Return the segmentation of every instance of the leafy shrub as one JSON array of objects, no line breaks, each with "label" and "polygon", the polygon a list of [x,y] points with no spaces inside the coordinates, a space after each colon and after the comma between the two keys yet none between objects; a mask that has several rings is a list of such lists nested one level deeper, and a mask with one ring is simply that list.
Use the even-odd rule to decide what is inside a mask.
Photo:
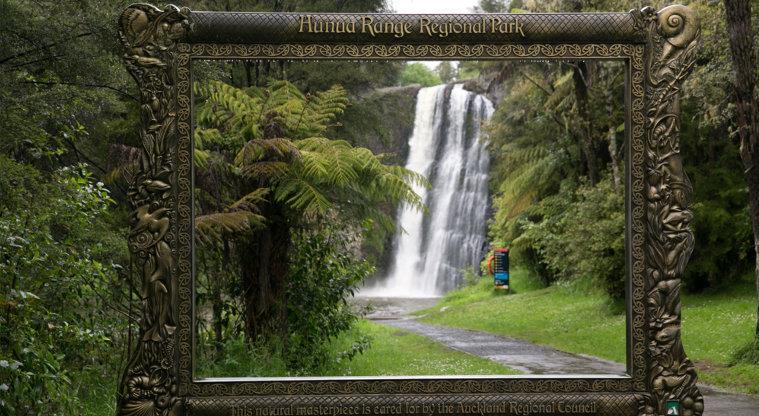
[{"label": "leafy shrub", "polygon": [[95,182],[83,166],[60,169],[47,178],[30,167],[0,156],[0,168],[4,173],[0,185],[4,197],[0,201],[0,336],[0,413],[20,415],[47,414],[78,414],[81,407],[78,385],[92,372],[115,364],[110,339],[123,323],[101,312],[114,306],[114,299],[104,296],[116,279],[119,266],[112,263],[124,251],[104,237],[102,220],[111,201],[102,183]]},{"label": "leafy shrub", "polygon": [[573,190],[571,184],[565,183],[560,193],[546,198],[531,208],[521,222],[522,234],[513,242],[518,257],[524,255],[530,260],[524,263],[536,273],[548,273],[543,282],[549,282],[554,279],[571,280],[586,278],[601,284],[613,299],[623,299],[625,294],[624,195],[614,188],[609,179],[601,181],[596,187],[582,185]]},{"label": "leafy shrub", "polygon": [[733,281],[751,268],[753,257],[752,235],[751,224],[747,207],[743,206],[734,212],[726,205],[724,198],[715,200],[705,200],[693,205],[694,218],[692,223],[695,239],[695,247],[683,279],[685,287],[692,292],[697,292],[710,287],[716,287],[724,284]]},{"label": "leafy shrub", "polygon": [[[686,160],[695,162],[688,172],[693,183],[694,195],[692,228],[694,232],[695,242],[694,250],[683,278],[685,288],[692,293],[733,283],[746,273],[754,269],[754,252],[751,222],[747,204],[748,194],[742,166],[737,156],[738,150],[730,142],[710,139],[697,138],[692,141],[702,140],[701,147],[694,149],[696,143],[687,142],[684,149]],[[703,147],[710,148],[705,153]]]},{"label": "leafy shrub", "polygon": [[[532,273],[537,276],[544,286],[548,286],[562,276],[572,275],[564,268],[568,265],[560,265],[560,261],[551,257],[561,255],[556,252],[564,247],[559,243],[554,241],[562,234],[562,220],[572,200],[561,195],[544,198],[540,203],[532,206],[521,214],[514,222],[514,232],[518,236],[513,240],[514,258],[515,262],[522,264]],[[556,264],[562,266],[557,268]]]},{"label": "leafy shrub", "polygon": [[330,357],[329,342],[351,327],[357,318],[348,302],[361,282],[373,272],[373,268],[368,262],[354,258],[345,248],[350,245],[349,238],[342,230],[334,230],[327,228],[320,230],[301,230],[293,233],[294,248],[291,257],[287,294],[288,307],[287,311],[288,329],[288,337],[285,351],[288,367],[295,371],[306,371],[325,366],[339,358],[349,358],[362,351],[368,344],[360,341],[354,344],[350,351],[340,353],[338,357]]},{"label": "leafy shrub", "polygon": [[[215,335],[204,325],[199,326],[197,351],[203,356],[199,361],[198,373],[202,376],[212,376],[220,374],[239,376],[322,375],[341,361],[349,360],[369,347],[369,339],[359,336],[345,349],[338,348],[333,341],[352,327],[357,318],[349,302],[358,286],[373,270],[369,263],[354,256],[358,235],[350,233],[350,226],[339,229],[315,225],[309,229],[301,228],[292,231],[293,246],[290,251],[288,278],[285,297],[286,303],[286,328],[272,335],[246,339],[242,325],[243,310],[239,296],[222,296],[222,338],[218,343]],[[241,289],[236,284],[239,279],[231,278],[228,286],[222,290],[240,294]]]}]

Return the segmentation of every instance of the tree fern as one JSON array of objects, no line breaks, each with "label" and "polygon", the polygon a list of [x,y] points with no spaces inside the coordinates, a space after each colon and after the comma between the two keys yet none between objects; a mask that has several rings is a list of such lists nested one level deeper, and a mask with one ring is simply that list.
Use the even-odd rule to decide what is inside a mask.
[{"label": "tree fern", "polygon": [[[562,115],[573,106],[571,72],[554,74],[557,78],[552,81],[538,70],[527,67],[511,83],[508,95],[495,114],[489,128],[491,148],[496,150],[492,178],[494,185],[494,204],[497,208],[491,231],[496,234],[498,239],[508,240],[512,237],[513,221],[534,203],[553,191],[571,169],[576,147],[570,133],[570,127]],[[549,86],[537,85],[537,79],[546,82]]]},{"label": "tree fern", "polygon": [[[383,202],[393,204],[404,201],[422,209],[422,201],[413,189],[413,185],[426,184],[425,178],[401,167],[385,165],[381,156],[375,155],[368,149],[354,147],[346,141],[328,139],[323,135],[344,111],[348,104],[347,92],[340,85],[312,94],[305,94],[288,81],[271,81],[266,88],[253,87],[241,89],[216,81],[195,84],[194,91],[199,100],[195,138],[195,148],[224,153],[241,179],[240,186],[246,184],[271,188],[271,200],[282,203],[294,212],[309,216],[323,214],[334,209],[389,229],[391,221],[377,206]],[[199,151],[198,156],[206,155]]]},{"label": "tree fern", "polygon": [[196,238],[200,243],[207,244],[215,244],[231,236],[240,235],[254,229],[262,227],[266,221],[263,216],[247,211],[242,210],[240,211],[222,212],[196,216],[195,221]]}]

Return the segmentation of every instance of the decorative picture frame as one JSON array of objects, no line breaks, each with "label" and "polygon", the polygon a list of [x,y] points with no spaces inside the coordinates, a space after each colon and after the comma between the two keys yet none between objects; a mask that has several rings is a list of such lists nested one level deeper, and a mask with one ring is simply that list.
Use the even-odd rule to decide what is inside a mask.
[{"label": "decorative picture frame", "polygon": [[[698,17],[687,7],[674,5],[657,12],[650,8],[620,13],[438,15],[245,13],[198,12],[172,6],[161,9],[142,3],[128,7],[119,18],[120,38],[126,50],[124,62],[140,88],[141,146],[140,170],[131,181],[129,196],[134,207],[129,247],[142,275],[142,313],[138,338],[119,385],[118,412],[122,415],[210,415],[485,414],[551,415],[556,414],[630,415],[649,416],[667,414],[668,407],[677,406],[685,416],[702,415],[704,401],[696,385],[697,375],[682,346],[680,334],[680,281],[693,247],[688,201],[691,189],[679,152],[679,90],[694,64],[700,34]],[[247,379],[196,380],[193,376],[193,322],[194,318],[192,172],[192,64],[195,59],[382,60],[615,60],[624,62],[626,74],[626,109],[627,375],[503,376]],[[363,18],[401,28],[395,33],[376,33],[361,24]],[[333,29],[315,33],[308,25],[318,21]],[[357,22],[354,32],[344,30],[349,21]]]}]

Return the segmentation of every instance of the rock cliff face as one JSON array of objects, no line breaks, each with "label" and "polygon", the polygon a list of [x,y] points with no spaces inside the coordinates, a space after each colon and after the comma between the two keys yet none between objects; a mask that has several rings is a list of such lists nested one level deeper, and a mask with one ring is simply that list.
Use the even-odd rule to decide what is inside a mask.
[{"label": "rock cliff face", "polygon": [[336,128],[336,133],[333,137],[345,140],[356,146],[366,147],[376,154],[387,154],[386,163],[403,165],[408,154],[408,139],[413,132],[416,97],[421,86],[406,86],[377,89],[361,97],[353,98],[341,120],[343,125]]},{"label": "rock cliff face", "polygon": [[506,92],[503,88],[503,82],[511,73],[511,65],[500,65],[498,66],[489,68],[477,77],[463,82],[465,89],[472,92],[486,96],[496,107],[504,99]]}]

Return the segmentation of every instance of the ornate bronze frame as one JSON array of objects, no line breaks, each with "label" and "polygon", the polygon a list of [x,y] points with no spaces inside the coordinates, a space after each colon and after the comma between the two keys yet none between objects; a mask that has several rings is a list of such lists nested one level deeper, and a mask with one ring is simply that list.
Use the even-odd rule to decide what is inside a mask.
[{"label": "ornate bronze frame", "polygon": [[[142,3],[127,7],[119,19],[120,37],[126,49],[125,64],[139,85],[141,100],[141,168],[130,185],[130,197],[134,207],[129,246],[142,271],[142,317],[138,340],[122,377],[117,409],[120,415],[281,415],[375,414],[384,412],[458,414],[462,413],[543,415],[556,414],[634,415],[665,415],[668,403],[677,402],[685,416],[702,415],[704,401],[696,385],[696,370],[685,354],[680,337],[680,288],[682,274],[693,247],[688,200],[691,190],[679,153],[679,89],[694,64],[700,31],[697,16],[685,6],[670,6],[658,12],[650,8],[624,13],[490,15],[421,15],[431,21],[471,22],[483,18],[521,19],[523,34],[453,34],[445,38],[411,34],[403,38],[362,34],[300,34],[297,14],[196,12],[171,6],[163,10]],[[628,282],[627,376],[406,377],[358,378],[233,379],[194,380],[193,375],[193,263],[191,66],[194,59],[483,59],[550,60],[606,59],[623,61],[626,66],[627,193],[626,197]],[[420,16],[398,15],[363,15],[403,22]],[[356,15],[319,14],[318,19],[335,20],[360,17]]]}]

